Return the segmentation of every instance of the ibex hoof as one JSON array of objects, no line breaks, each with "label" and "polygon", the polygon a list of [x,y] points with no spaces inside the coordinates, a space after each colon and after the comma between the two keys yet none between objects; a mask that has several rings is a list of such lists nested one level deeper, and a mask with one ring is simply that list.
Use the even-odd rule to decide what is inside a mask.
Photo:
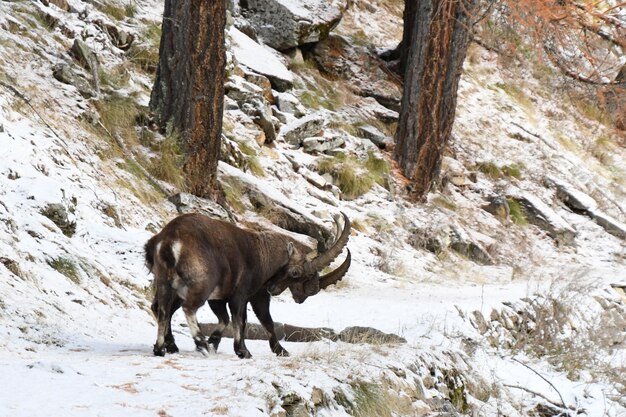
[{"label": "ibex hoof", "polygon": [[289,352],[284,349],[275,352],[276,355],[280,357],[288,357],[290,356]]},{"label": "ibex hoof", "polygon": [[250,359],[252,356],[249,351],[245,350],[246,351],[238,351],[236,352],[237,356],[241,359]]},{"label": "ibex hoof", "polygon": [[155,344],[153,350],[154,356],[165,356],[165,348],[162,346],[160,347]]},{"label": "ibex hoof", "polygon": [[171,343],[171,344],[166,345],[166,351],[171,354],[174,353],[178,353],[179,351],[179,349],[175,343]]}]

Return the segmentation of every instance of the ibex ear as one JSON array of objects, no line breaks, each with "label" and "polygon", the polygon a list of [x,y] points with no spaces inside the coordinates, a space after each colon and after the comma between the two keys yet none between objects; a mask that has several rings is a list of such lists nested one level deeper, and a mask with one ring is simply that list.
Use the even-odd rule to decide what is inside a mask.
[{"label": "ibex ear", "polygon": [[290,259],[295,250],[295,248],[292,242],[288,242],[287,247],[288,255]]}]

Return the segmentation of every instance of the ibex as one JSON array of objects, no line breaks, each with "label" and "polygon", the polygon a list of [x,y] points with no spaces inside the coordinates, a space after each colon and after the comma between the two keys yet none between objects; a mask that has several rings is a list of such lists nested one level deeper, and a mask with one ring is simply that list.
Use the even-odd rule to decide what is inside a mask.
[{"label": "ibex", "polygon": [[[244,229],[223,221],[215,220],[199,214],[184,214],[172,220],[145,244],[146,264],[155,277],[155,294],[152,310],[158,322],[158,332],[153,351],[156,356],[178,352],[171,329],[171,317],[178,308],[182,307],[197,350],[206,355],[210,350],[217,350],[222,334],[229,321],[227,303],[232,316],[235,352],[239,358],[251,358],[244,339],[248,301],[259,320],[270,335],[269,341],[272,352],[280,356],[287,356],[288,352],[279,343],[274,330],[274,325],[269,309],[271,295],[276,295],[289,288],[295,301],[301,303],[308,297],[340,280],[348,270],[351,260],[349,250],[345,261],[336,269],[320,277],[318,273],[332,263],[346,245],[350,234],[350,221],[343,212],[344,225],[333,245],[327,250],[313,257],[311,248],[287,235],[268,231],[255,231]],[[197,325],[196,311],[207,301],[220,322],[207,341]]]}]

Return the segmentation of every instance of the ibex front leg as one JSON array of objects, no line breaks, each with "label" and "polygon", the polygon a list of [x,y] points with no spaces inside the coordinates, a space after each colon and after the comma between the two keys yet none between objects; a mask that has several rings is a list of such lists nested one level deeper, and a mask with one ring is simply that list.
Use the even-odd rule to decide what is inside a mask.
[{"label": "ibex front leg", "polygon": [[239,358],[251,358],[251,355],[245,344],[245,332],[247,316],[246,309],[247,302],[239,299],[235,299],[228,302],[231,313],[234,342],[234,348],[235,352]]}]

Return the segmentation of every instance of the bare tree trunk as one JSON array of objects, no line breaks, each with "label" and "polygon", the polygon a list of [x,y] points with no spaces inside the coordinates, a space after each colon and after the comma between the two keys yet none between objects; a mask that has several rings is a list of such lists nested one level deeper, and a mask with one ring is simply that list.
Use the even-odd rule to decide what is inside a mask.
[{"label": "bare tree trunk", "polygon": [[396,133],[396,145],[394,156],[406,177],[411,180],[413,185],[411,193],[415,199],[422,199],[429,192],[439,172],[444,148],[450,137],[455,114],[457,91],[463,63],[471,37],[471,17],[476,9],[477,0],[416,0],[415,17],[409,38],[411,42],[407,47],[407,64],[404,76],[404,87],[401,112]]},{"label": "bare tree trunk", "polygon": [[193,0],[165,0],[159,63],[150,102],[150,106],[156,116],[158,123],[163,127],[168,126],[181,133],[181,143],[185,158],[183,166],[188,191],[200,197],[216,198],[217,182],[216,178],[222,128],[225,64],[225,42],[226,0],[197,1]]}]

